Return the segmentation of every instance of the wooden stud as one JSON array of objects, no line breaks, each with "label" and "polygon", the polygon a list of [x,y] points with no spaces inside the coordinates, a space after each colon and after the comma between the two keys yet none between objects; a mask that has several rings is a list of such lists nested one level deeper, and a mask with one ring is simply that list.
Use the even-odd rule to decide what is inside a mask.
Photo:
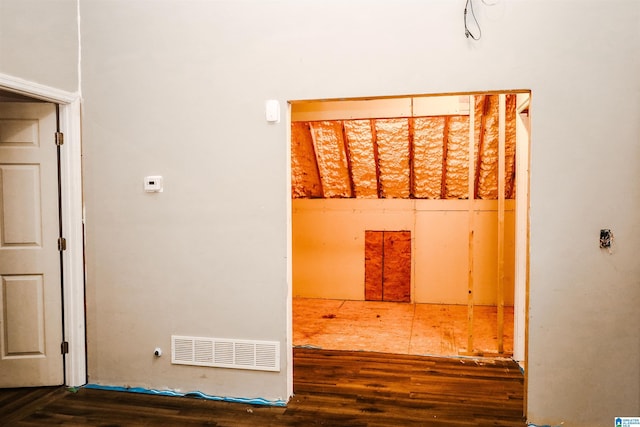
[{"label": "wooden stud", "polygon": [[[474,320],[474,223],[474,198],[475,174],[474,170],[475,150],[475,108],[471,107],[469,118],[469,156],[468,163],[469,167],[468,174],[468,230],[469,234],[468,243],[468,328],[467,354],[474,352],[474,330],[473,326]],[[470,106],[475,106],[475,96],[470,94]]]},{"label": "wooden stud", "polygon": [[506,155],[505,151],[506,143],[506,99],[504,94],[499,94],[499,105],[498,124],[499,128],[498,141],[498,244],[497,303],[497,329],[498,353],[504,353],[504,296],[505,266],[505,245],[504,241],[505,233],[505,165]]},{"label": "wooden stud", "polygon": [[524,367],[524,384],[523,407],[523,417],[527,416],[528,401],[529,371],[529,318],[530,314],[529,310],[530,304],[530,220],[529,216],[530,196],[531,144],[531,138],[530,131],[528,128],[528,135],[526,147],[523,148],[528,152],[527,156],[526,193],[526,204],[527,208],[526,223],[526,233],[525,278],[525,312]]},{"label": "wooden stud", "polygon": [[375,120],[371,118],[370,122],[372,138],[372,142],[376,172],[376,176],[377,196],[379,199],[382,198],[382,189],[380,179],[380,175],[381,175],[380,171],[379,158],[377,138],[377,134],[375,124]]},{"label": "wooden stud", "polygon": [[344,121],[340,121],[344,148],[347,166],[347,170],[349,179],[350,193],[350,197],[354,198],[357,197],[355,190],[355,186],[353,176],[353,170],[351,162],[351,156],[346,132],[344,124]]},{"label": "wooden stud", "polygon": [[443,144],[442,167],[441,190],[440,199],[446,199],[446,186],[447,164],[448,144],[449,122],[449,116],[445,116],[444,120],[443,137]]},{"label": "wooden stud", "polygon": [[414,121],[413,117],[408,119],[408,138],[409,160],[409,198],[415,198],[415,182],[414,159],[415,155],[414,142]]}]

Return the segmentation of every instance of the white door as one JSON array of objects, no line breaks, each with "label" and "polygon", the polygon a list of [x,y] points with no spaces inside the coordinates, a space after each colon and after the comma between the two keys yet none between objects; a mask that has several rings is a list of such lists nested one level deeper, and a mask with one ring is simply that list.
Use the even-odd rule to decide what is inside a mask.
[{"label": "white door", "polygon": [[0,103],[0,387],[16,387],[58,385],[63,383],[63,357],[61,353],[62,331],[62,310],[60,256],[58,250],[59,227],[57,158],[55,141],[56,121],[55,105],[48,103]]}]

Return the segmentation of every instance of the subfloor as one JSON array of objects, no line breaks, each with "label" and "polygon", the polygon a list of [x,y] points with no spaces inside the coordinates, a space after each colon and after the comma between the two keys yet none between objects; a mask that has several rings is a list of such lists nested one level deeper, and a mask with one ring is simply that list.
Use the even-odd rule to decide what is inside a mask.
[{"label": "subfloor", "polygon": [[[416,355],[457,356],[467,353],[468,333],[467,319],[468,309],[466,305],[444,305],[300,298],[293,298],[293,346],[305,346],[335,350],[351,350]],[[497,324],[497,308],[493,306],[474,306],[474,354],[489,356],[510,356],[513,352],[513,306],[504,307],[504,352],[498,355]]]}]

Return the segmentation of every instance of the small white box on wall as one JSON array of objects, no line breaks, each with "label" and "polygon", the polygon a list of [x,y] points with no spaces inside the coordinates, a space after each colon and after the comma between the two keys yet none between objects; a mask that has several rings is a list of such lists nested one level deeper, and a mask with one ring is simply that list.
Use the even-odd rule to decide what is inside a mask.
[{"label": "small white box on wall", "polygon": [[163,176],[146,176],[144,179],[144,191],[147,192],[154,193],[163,192]]}]

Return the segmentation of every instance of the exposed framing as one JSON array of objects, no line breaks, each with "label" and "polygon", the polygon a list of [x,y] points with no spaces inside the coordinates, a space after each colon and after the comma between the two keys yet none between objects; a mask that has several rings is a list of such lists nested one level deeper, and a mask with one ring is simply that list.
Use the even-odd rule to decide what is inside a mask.
[{"label": "exposed framing", "polygon": [[81,159],[81,99],[79,93],[72,93],[4,74],[0,74],[0,89],[60,105],[60,130],[65,133],[65,145],[61,151],[62,213],[63,232],[67,242],[67,248],[62,255],[64,274],[63,286],[64,332],[65,338],[69,345],[69,352],[66,356],[64,369],[67,386],[80,386],[86,384],[87,375],[86,362],[86,338],[84,274],[84,256],[83,213]]},{"label": "exposed framing", "polygon": [[498,210],[497,215],[498,227],[498,255],[497,278],[497,328],[498,354],[504,354],[504,306],[505,258],[505,245],[504,241],[505,235],[505,164],[506,156],[505,151],[506,141],[506,95],[500,93],[499,98],[499,121],[498,128],[499,132],[498,151]]},{"label": "exposed framing", "polygon": [[469,236],[468,245],[468,317],[467,321],[468,331],[468,336],[466,354],[473,354],[474,350],[474,230],[474,221],[475,211],[474,207],[475,193],[475,105],[475,96],[470,94],[469,99],[470,109],[469,116],[468,167],[468,232]]},{"label": "exposed framing", "polygon": [[[376,105],[369,111],[364,104],[371,103],[372,99],[322,99],[288,100],[289,112],[287,126],[287,194],[291,195],[291,134],[290,129],[292,121],[331,120],[344,120],[344,113],[347,109],[354,118],[371,119],[374,145],[377,149],[375,130],[372,119],[395,117],[414,117],[414,102],[429,98],[436,98],[442,96],[469,96],[469,113],[470,117],[469,142],[470,179],[475,173],[475,122],[475,95],[501,95],[501,103],[505,102],[503,98],[506,94],[516,95],[516,116],[529,107],[532,91],[525,89],[446,93],[427,95],[407,96],[383,96],[374,98],[378,100],[393,101],[387,108],[380,108]],[[517,146],[514,154],[517,174],[508,193],[510,199],[515,187],[526,190],[526,197],[518,197],[516,201],[516,255],[515,268],[522,271],[514,274],[521,277],[521,283],[516,276],[514,295],[514,359],[525,367],[525,400],[523,410],[525,414],[527,406],[529,311],[529,277],[530,227],[529,223],[530,167],[530,130],[528,125],[525,130],[517,129],[517,141],[526,141],[521,146]],[[287,320],[291,319],[293,285],[292,280],[291,200],[289,196],[287,200],[288,241],[287,248],[288,260],[288,292]],[[476,183],[474,178],[473,184],[469,183],[470,190],[469,197],[469,290],[473,291],[473,238],[474,204]],[[306,108],[305,104],[319,101],[331,101],[336,107],[331,107],[325,104],[323,111],[319,113]],[[443,179],[441,185],[441,197],[446,198],[446,161],[447,155],[446,150],[443,154]],[[477,355],[473,350],[473,327],[469,326],[468,351],[458,353],[462,355]],[[506,155],[503,140],[502,155],[503,180],[499,178],[503,185],[501,193],[504,202],[506,188],[504,184]],[[469,321],[473,322],[473,292],[470,295]],[[503,105],[503,115],[500,119],[499,129],[503,133],[506,122]],[[303,106],[292,116],[291,108],[292,102]],[[289,391],[293,388],[292,372],[289,372]],[[292,341],[292,325],[288,324],[288,338]],[[445,135],[449,125],[448,116],[445,115]],[[502,310],[504,310],[504,290],[502,293]],[[379,188],[379,170],[377,170],[377,180]],[[502,318],[502,329],[504,326],[504,312]],[[479,137],[483,137],[483,125]],[[380,198],[380,187],[377,194]]]}]

